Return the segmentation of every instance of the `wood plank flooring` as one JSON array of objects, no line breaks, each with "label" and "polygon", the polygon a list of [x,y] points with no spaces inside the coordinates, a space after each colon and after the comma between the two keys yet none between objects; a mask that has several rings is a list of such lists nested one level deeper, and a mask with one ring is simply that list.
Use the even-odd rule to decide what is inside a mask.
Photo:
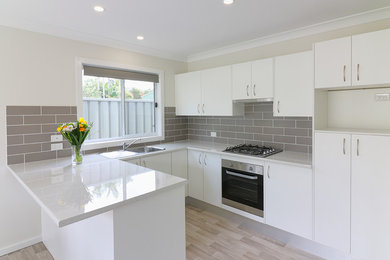
[{"label": "wood plank flooring", "polygon": [[[255,231],[249,230],[239,223],[217,215],[205,209],[187,204],[186,209],[186,238],[187,260],[242,260],[321,260],[319,258],[293,248],[287,247],[283,244],[263,236]],[[47,250],[43,243],[39,243],[34,245],[1,257],[0,260],[52,260],[53,258]]]}]

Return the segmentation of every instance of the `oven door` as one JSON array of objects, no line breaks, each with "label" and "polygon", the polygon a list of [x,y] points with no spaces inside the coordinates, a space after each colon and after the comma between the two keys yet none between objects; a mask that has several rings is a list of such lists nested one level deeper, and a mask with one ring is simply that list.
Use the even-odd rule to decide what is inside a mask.
[{"label": "oven door", "polygon": [[222,167],[222,203],[229,206],[240,209],[247,212],[263,217],[263,175],[241,171],[239,170]]}]

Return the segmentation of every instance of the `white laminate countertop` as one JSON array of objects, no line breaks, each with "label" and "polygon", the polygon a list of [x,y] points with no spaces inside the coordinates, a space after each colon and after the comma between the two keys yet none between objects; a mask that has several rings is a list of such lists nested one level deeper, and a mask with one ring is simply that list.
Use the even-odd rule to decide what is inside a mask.
[{"label": "white laminate countertop", "polygon": [[245,155],[223,152],[227,146],[226,144],[221,144],[208,142],[194,141],[181,141],[181,142],[158,144],[153,146],[165,148],[167,150],[147,154],[143,154],[130,156],[119,156],[115,158],[123,160],[128,160],[142,157],[147,156],[155,155],[159,153],[170,152],[185,149],[189,149],[198,150],[206,152],[210,152],[220,154],[222,157],[237,158],[237,160],[241,159],[245,159],[253,161],[266,162],[280,163],[287,164],[294,166],[310,168],[312,167],[312,153],[303,153],[299,152],[285,151],[263,158]]},{"label": "white laminate countertop", "polygon": [[108,159],[99,155],[89,155],[84,157],[84,163],[76,167],[72,167],[70,158],[51,160],[14,165],[8,167],[18,180],[38,203],[49,215],[59,227],[65,226],[78,221],[103,213],[132,202],[168,189],[180,186],[185,184],[186,180],[171,175],[134,165],[120,160],[112,159]]}]

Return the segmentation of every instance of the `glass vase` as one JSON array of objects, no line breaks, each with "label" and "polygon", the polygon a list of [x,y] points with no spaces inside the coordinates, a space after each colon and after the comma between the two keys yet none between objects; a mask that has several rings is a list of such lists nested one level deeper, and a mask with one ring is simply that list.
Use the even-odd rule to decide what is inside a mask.
[{"label": "glass vase", "polygon": [[77,146],[73,145],[72,148],[72,165],[75,166],[82,164],[83,158],[81,150],[81,146]]}]

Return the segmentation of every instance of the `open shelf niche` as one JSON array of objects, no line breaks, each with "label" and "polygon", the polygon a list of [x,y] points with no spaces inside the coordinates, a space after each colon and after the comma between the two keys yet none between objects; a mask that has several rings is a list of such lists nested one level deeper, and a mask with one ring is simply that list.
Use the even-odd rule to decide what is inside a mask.
[{"label": "open shelf niche", "polygon": [[377,101],[377,94],[390,94],[390,87],[380,88],[348,89],[333,89],[329,90],[315,89],[315,105],[314,128],[315,132],[322,131],[328,131],[344,133],[358,133],[362,134],[367,133],[386,134],[390,134],[390,100],[385,100]]}]

